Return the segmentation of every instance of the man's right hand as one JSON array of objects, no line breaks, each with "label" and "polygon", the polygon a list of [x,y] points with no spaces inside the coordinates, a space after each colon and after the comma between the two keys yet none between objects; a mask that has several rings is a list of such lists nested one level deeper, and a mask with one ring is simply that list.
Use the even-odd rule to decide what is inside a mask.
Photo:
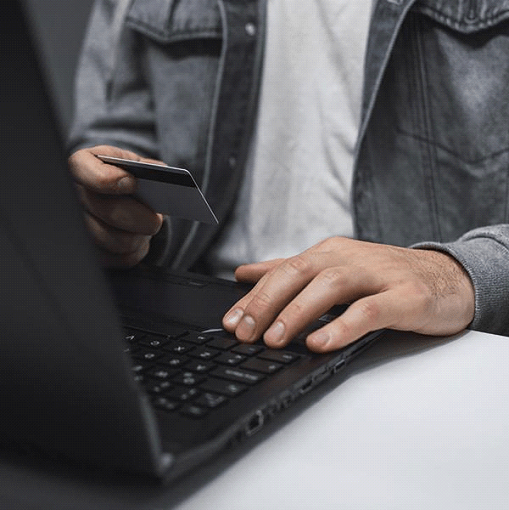
[{"label": "man's right hand", "polygon": [[136,189],[136,179],[124,170],[114,165],[104,163],[95,156],[99,154],[139,161],[154,162],[129,151],[110,146],[97,146],[92,148],[76,151],[69,159],[69,166],[78,188],[79,196],[85,210],[86,224],[101,252],[103,264],[112,267],[130,267],[135,265],[147,255],[151,239],[161,228],[164,216],[156,213],[132,196]]}]

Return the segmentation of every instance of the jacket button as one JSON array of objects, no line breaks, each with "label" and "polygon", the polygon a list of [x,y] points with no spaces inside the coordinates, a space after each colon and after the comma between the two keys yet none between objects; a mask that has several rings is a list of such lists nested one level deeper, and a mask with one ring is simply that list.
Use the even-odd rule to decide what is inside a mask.
[{"label": "jacket button", "polygon": [[245,30],[248,35],[250,36],[254,36],[256,33],[256,27],[254,23],[250,22],[248,22],[245,26]]}]

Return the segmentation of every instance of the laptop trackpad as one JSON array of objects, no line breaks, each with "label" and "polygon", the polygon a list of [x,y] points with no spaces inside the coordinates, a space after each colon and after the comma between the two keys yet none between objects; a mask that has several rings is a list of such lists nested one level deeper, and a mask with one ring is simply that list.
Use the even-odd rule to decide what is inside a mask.
[{"label": "laptop trackpad", "polygon": [[164,317],[178,322],[195,326],[199,328],[220,328],[222,318],[226,311],[248,290],[247,286],[228,281],[188,274],[173,273],[168,271],[157,271],[153,273],[149,271],[115,271],[110,274],[114,296],[121,311],[128,310],[133,310],[153,318]]}]

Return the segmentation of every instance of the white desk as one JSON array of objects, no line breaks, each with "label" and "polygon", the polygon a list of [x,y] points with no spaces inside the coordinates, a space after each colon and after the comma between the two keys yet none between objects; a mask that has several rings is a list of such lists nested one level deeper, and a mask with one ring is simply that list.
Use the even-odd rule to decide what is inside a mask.
[{"label": "white desk", "polygon": [[[432,346],[434,342],[414,335],[390,335],[385,344],[375,345],[360,362],[365,364],[389,355],[389,360],[357,371],[340,385],[328,381],[319,401],[300,409],[292,419],[258,439],[239,456],[231,455],[227,462],[209,467],[202,473],[182,481],[178,486],[166,488],[139,485],[134,480],[103,484],[57,473],[47,473],[24,466],[0,464],[0,508],[8,508],[138,509],[157,510],[174,506],[180,510],[315,509],[465,510],[470,509],[509,510],[509,338],[470,332],[451,341]],[[423,340],[430,348],[408,355],[393,355],[402,347],[411,349],[422,346]]]}]

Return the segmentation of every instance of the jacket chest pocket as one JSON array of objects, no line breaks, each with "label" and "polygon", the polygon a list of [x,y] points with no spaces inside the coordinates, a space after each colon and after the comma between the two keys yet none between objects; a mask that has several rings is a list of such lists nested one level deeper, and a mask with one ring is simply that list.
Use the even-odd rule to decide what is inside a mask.
[{"label": "jacket chest pocket", "polygon": [[134,0],[127,13],[126,26],[140,36],[144,43],[146,71],[153,98],[156,125],[162,159],[169,164],[189,168],[199,183],[202,179],[205,164],[210,122],[216,90],[218,69],[223,37],[223,22],[217,0]]},{"label": "jacket chest pocket", "polygon": [[429,219],[431,237],[441,240],[452,240],[475,227],[508,222],[509,194],[509,97],[507,92],[509,80],[509,0],[420,0],[415,3],[403,23],[387,68],[378,100],[380,125],[394,134],[393,152],[385,166],[397,169],[398,177],[406,179],[421,206],[421,215]]},{"label": "jacket chest pocket", "polygon": [[185,40],[194,39],[216,39],[222,37],[222,25],[221,14],[216,0],[134,0],[127,14],[127,22],[129,26],[149,38],[162,44],[174,43]]},{"label": "jacket chest pocket", "polygon": [[413,128],[418,130],[416,134],[430,143],[423,145],[436,200],[436,210],[444,232],[451,232],[453,237],[468,228],[506,222],[508,217],[509,131],[509,98],[507,90],[509,79],[509,0],[422,0],[415,5],[415,16],[409,26],[412,51],[416,63],[409,78],[414,85],[414,93],[422,105]]},{"label": "jacket chest pocket", "polygon": [[416,3],[402,32],[403,44],[401,58],[405,60],[407,88],[412,96],[422,107],[414,119],[419,119],[417,124],[401,126],[406,130],[443,148],[466,162],[473,163],[492,157],[509,148],[509,103],[507,91],[509,80],[509,0],[421,0]]}]

